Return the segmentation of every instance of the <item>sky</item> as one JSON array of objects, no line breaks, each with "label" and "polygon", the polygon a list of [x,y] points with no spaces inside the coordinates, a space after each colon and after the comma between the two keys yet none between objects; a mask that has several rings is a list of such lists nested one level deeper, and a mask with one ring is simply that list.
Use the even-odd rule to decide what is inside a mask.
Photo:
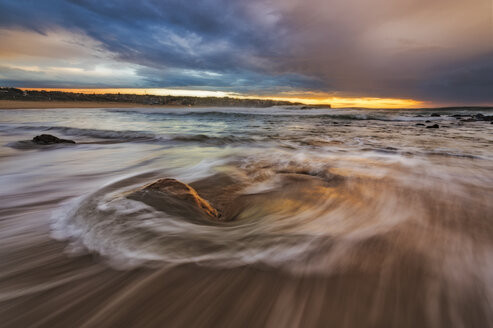
[{"label": "sky", "polygon": [[493,0],[186,0],[103,0],[43,0],[0,0],[0,85],[27,88],[115,89],[119,88],[142,93],[261,97],[299,100],[314,103],[329,102],[340,106],[385,107],[411,107],[449,105],[493,105]]}]

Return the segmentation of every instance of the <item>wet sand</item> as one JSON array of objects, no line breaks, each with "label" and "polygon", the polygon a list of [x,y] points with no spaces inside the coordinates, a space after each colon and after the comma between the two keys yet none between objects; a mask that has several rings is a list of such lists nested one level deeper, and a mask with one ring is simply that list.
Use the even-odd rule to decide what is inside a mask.
[{"label": "wet sand", "polygon": [[[31,227],[24,226],[26,238],[1,241],[0,288],[0,315],[3,327],[251,327],[485,327],[492,323],[488,297],[480,275],[483,269],[475,266],[483,254],[482,245],[488,244],[493,229],[486,216],[491,207],[480,201],[473,210],[443,202],[435,203],[426,202],[432,195],[409,194],[416,203],[425,202],[423,217],[426,225],[426,236],[422,227],[414,222],[403,223],[387,231],[356,242],[347,250],[337,243],[326,243],[324,247],[318,247],[316,256],[296,264],[301,269],[292,273],[259,263],[231,268],[192,264],[159,264],[155,266],[121,270],[113,268],[102,257],[92,254],[71,256],[66,251],[66,243],[53,241],[50,237],[48,212],[42,211]],[[476,250],[478,259],[472,261],[470,268],[450,266],[446,258],[471,259],[470,249]],[[223,181],[219,181],[215,189],[210,177],[194,185],[200,190],[218,193]],[[5,215],[0,226],[8,226],[28,215],[13,210]],[[452,239],[457,232],[465,236],[461,248],[452,253],[443,248],[449,238],[451,247],[456,247],[457,240]],[[287,193],[301,193],[307,182],[303,177],[298,189],[295,185],[281,192],[285,198]],[[447,219],[434,223],[435,213],[443,213]],[[343,256],[336,256],[338,247],[343,251]],[[252,202],[262,207],[261,198]],[[309,270],[313,265],[324,270]],[[56,204],[43,204],[48,209]],[[477,226],[476,220],[483,221],[483,225]],[[378,191],[380,182],[372,187]],[[483,190],[477,190],[479,199]],[[442,260],[439,254],[448,254]]]},{"label": "wet sand", "polygon": [[[370,273],[355,267],[326,277],[310,275],[294,277],[280,272],[258,268],[243,268],[216,270],[192,265],[185,265],[172,268],[119,271],[111,269],[91,256],[68,258],[62,254],[63,245],[49,240],[11,255],[3,260],[0,288],[25,295],[8,298],[4,293],[0,308],[1,327],[325,327],[329,326],[342,327],[489,327],[488,314],[477,297],[482,294],[480,290],[458,304],[456,313],[451,314],[446,291],[437,286],[423,284],[432,273],[419,264],[420,257],[404,256],[389,268],[390,275],[384,278],[377,271]],[[442,295],[436,309],[430,307],[430,299],[436,291]],[[370,246],[377,253],[382,245],[375,241]],[[432,315],[430,321],[430,312],[438,311],[439,316]],[[16,257],[23,259],[23,263],[16,263]],[[28,290],[34,285],[38,290]]]},{"label": "wet sand", "polygon": [[[480,328],[493,326],[493,205],[492,126],[487,122],[462,122],[451,116],[454,112],[431,118],[431,112],[359,111],[296,111],[281,109],[213,109],[202,110],[142,109],[19,110],[5,111],[0,116],[3,142],[0,148],[0,324],[1,328],[34,327],[381,327]],[[194,220],[185,213],[128,198],[130,192],[160,178],[173,178],[190,185],[225,216],[227,223]],[[41,132],[77,140],[75,145],[17,147]],[[414,124],[428,119],[439,123],[440,129],[425,129]]]}]

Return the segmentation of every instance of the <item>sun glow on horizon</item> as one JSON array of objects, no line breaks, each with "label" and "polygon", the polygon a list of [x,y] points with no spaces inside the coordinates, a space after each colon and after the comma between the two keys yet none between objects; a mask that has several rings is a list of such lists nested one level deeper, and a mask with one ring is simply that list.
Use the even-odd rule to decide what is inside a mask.
[{"label": "sun glow on horizon", "polygon": [[182,96],[205,97],[237,97],[237,94],[221,91],[196,90],[190,89],[179,89],[157,88],[19,88],[23,90],[50,91],[73,92],[73,93],[96,94],[115,94],[119,93],[124,94],[148,95],[165,96]]},{"label": "sun glow on horizon", "polygon": [[290,101],[295,102],[301,102],[308,105],[318,105],[329,104],[334,108],[356,108],[360,107],[365,108],[387,108],[391,109],[404,108],[420,108],[429,105],[425,102],[411,99],[389,98],[359,97],[324,97],[320,98],[304,97],[281,97],[274,96],[270,97],[255,97],[255,98]]},{"label": "sun glow on horizon", "polygon": [[218,97],[231,97],[245,99],[268,99],[272,100],[298,102],[309,105],[318,105],[329,104],[334,108],[362,107],[367,108],[418,108],[431,105],[428,103],[412,99],[388,98],[364,97],[353,97],[327,96],[323,94],[318,95],[309,94],[305,96],[298,94],[296,96],[286,95],[273,95],[269,96],[261,95],[244,95],[232,92],[203,90],[185,89],[153,88],[56,88],[21,88],[22,90],[53,91],[72,92],[76,93],[95,94],[115,93],[145,95],[169,96]]}]

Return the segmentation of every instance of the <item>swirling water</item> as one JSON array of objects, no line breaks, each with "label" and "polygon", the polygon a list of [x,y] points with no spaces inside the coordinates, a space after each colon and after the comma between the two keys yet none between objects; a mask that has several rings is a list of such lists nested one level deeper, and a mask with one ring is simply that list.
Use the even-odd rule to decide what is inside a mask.
[{"label": "swirling water", "polygon": [[[0,196],[1,228],[0,317],[6,326],[147,326],[279,326],[396,327],[484,327],[493,325],[493,125],[488,121],[469,122],[451,115],[493,114],[491,110],[395,110],[262,108],[136,109],[90,109],[10,110],[0,112]],[[164,176],[191,184],[206,200],[226,206],[233,220],[219,223],[199,222],[170,214],[126,197],[128,192]],[[75,140],[77,144],[38,146],[28,140],[41,132]],[[436,123],[440,129],[425,128]]]}]

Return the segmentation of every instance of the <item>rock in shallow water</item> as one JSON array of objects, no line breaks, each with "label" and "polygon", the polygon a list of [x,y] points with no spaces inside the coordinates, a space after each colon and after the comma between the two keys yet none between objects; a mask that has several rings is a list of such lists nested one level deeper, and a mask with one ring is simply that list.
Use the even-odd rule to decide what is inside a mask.
[{"label": "rock in shallow water", "polygon": [[66,139],[61,139],[55,136],[48,134],[43,134],[33,138],[32,141],[37,144],[44,145],[52,144],[67,143],[75,144],[75,141]]},{"label": "rock in shallow water", "polygon": [[426,128],[434,128],[438,129],[439,127],[439,125],[438,124],[434,124],[434,125],[427,126]]},{"label": "rock in shallow water", "polygon": [[131,193],[126,197],[136,200],[141,201],[159,210],[172,214],[188,217],[192,217],[196,215],[203,216],[209,219],[218,220],[220,216],[219,212],[197,193],[197,191],[190,186],[175,179],[168,178],[164,178],[143,187],[140,189]]},{"label": "rock in shallow water", "polygon": [[456,114],[451,116],[454,117],[457,119],[461,119],[463,123],[464,122],[469,122],[488,121],[493,122],[493,115],[484,115],[480,113],[476,114],[463,114],[465,115]]}]

